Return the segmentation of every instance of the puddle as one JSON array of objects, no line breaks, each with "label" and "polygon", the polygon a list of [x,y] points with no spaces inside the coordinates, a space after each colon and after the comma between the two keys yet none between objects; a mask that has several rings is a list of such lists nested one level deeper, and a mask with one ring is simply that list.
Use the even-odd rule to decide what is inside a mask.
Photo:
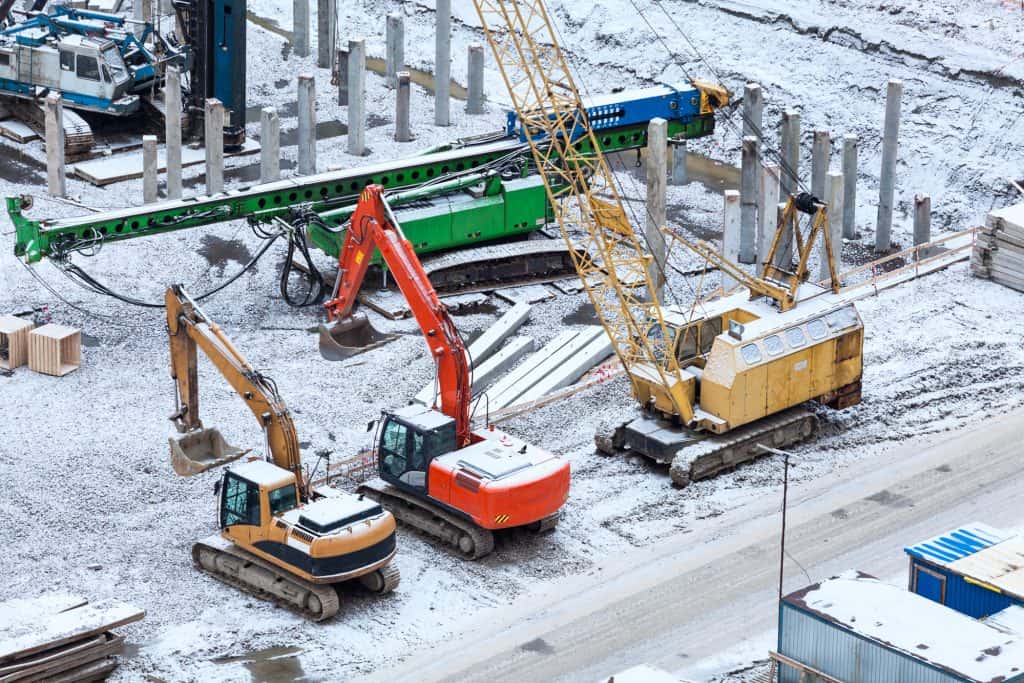
[{"label": "puddle", "polygon": [[[319,121],[316,127],[316,140],[324,140],[347,135],[347,125],[337,120]],[[298,141],[298,132],[297,128],[281,131],[280,138],[280,143],[282,147],[295,146]]]},{"label": "puddle", "polygon": [[223,276],[226,265],[229,261],[233,261],[243,266],[251,260],[252,255],[248,248],[240,240],[226,240],[214,235],[203,235],[202,240],[203,245],[198,251],[207,261],[212,266],[219,267],[219,275]]},{"label": "puddle", "polygon": [[26,154],[22,149],[3,144],[0,149],[0,179],[12,182],[27,184],[45,184],[46,180],[45,173],[45,163]]},{"label": "puddle", "polygon": [[562,319],[563,324],[568,325],[600,325],[601,323],[592,304],[585,301],[580,304],[575,311],[564,316]]},{"label": "puddle", "polygon": [[84,346],[88,348],[93,348],[100,347],[102,343],[101,339],[85,332],[81,332],[81,341]]},{"label": "puddle", "polygon": [[278,646],[255,651],[238,656],[216,658],[211,661],[217,664],[240,664],[249,672],[251,679],[254,683],[278,683],[312,681],[305,674],[298,656],[302,650],[295,646]]}]

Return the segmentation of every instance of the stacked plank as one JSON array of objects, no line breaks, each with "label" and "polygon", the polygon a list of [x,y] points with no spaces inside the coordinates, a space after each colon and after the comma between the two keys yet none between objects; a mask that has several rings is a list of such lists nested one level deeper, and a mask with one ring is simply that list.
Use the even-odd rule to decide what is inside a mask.
[{"label": "stacked plank", "polygon": [[116,600],[105,600],[90,605],[86,599],[73,595],[54,593],[31,599],[15,599],[0,604],[0,683],[26,683],[32,681],[97,681],[105,679],[118,665],[115,655],[123,650],[123,638],[110,630],[144,618],[144,611]]},{"label": "stacked plank", "polygon": [[1024,204],[1019,204],[988,213],[984,227],[978,231],[975,245],[971,259],[971,269],[973,274],[978,277],[992,280],[1018,291],[1024,291]]}]

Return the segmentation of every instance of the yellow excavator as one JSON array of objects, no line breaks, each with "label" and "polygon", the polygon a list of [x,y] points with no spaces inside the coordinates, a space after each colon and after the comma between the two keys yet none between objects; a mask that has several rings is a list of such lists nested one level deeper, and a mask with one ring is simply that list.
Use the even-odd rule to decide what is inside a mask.
[{"label": "yellow excavator", "polygon": [[[859,402],[864,328],[854,306],[841,297],[829,243],[827,207],[809,194],[790,197],[771,250],[774,258],[783,236],[797,240],[799,259],[795,269],[788,258],[768,259],[759,278],[750,277],[706,245],[695,245],[695,251],[742,282],[748,288],[710,304],[698,302],[689,310],[663,305],[656,296],[651,259],[625,213],[614,177],[599,144],[543,0],[472,0],[519,119],[579,277],[625,371],[641,409],[639,417],[596,437],[598,450],[612,454],[625,447],[669,466],[673,483],[683,486],[764,454],[761,445],[784,446],[812,435],[817,417],[800,404],[813,399],[840,408]],[[817,236],[822,234],[832,278],[831,289],[806,282],[807,262]],[[709,103],[728,100],[728,92],[695,82]],[[809,216],[806,229],[800,227],[800,215]]]},{"label": "yellow excavator", "polygon": [[303,475],[299,443],[292,418],[272,379],[254,370],[221,330],[207,318],[179,284],[167,289],[165,300],[171,357],[171,374],[176,383],[177,405],[171,419],[181,436],[170,438],[171,462],[175,472],[186,477],[242,458],[247,452],[228,445],[218,430],[204,427],[199,415],[197,348],[202,350],[255,415],[265,436],[266,459],[255,457],[227,468],[215,489],[219,499],[219,532],[196,542],[191,552],[196,566],[219,580],[292,609],[316,621],[328,619],[339,611],[338,584],[356,579],[367,589],[380,595],[394,590],[401,578],[398,569],[390,564],[396,552],[396,523],[393,516],[372,499],[324,487],[315,489]]}]

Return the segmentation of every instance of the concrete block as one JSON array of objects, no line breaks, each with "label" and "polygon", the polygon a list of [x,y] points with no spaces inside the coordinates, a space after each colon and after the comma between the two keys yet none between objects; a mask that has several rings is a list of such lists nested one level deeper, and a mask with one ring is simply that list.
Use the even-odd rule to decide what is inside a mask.
[{"label": "concrete block", "polygon": [[36,372],[56,376],[63,376],[75,370],[80,366],[81,348],[81,330],[54,324],[48,324],[31,331],[29,335],[29,367]]},{"label": "concrete block", "polygon": [[0,368],[13,369],[21,366],[27,363],[28,359],[29,335],[34,326],[32,322],[13,316],[0,316]]},{"label": "concrete block", "polygon": [[537,367],[563,348],[574,339],[579,336],[578,330],[563,330],[539,350],[530,356],[510,372],[493,384],[486,392],[487,396],[484,400],[490,411],[494,411],[511,404],[515,397],[526,391],[530,386],[520,386]]},{"label": "concrete block", "polygon": [[587,372],[613,353],[612,342],[602,328],[602,333],[595,337],[577,353],[570,357],[542,378],[527,391],[516,399],[516,403],[526,403],[541,399],[554,391],[571,385]]}]

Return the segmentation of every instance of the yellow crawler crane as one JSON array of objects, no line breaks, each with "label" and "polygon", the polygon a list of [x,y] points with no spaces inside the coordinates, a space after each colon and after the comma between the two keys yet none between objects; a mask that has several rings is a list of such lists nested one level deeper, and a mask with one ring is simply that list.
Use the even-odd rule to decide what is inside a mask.
[{"label": "yellow crawler crane", "polygon": [[170,417],[182,436],[170,439],[172,466],[179,475],[189,476],[237,459],[246,453],[226,444],[218,430],[204,427],[199,417],[197,347],[201,349],[255,415],[265,435],[267,460],[255,458],[227,469],[218,484],[220,532],[196,542],[191,552],[196,566],[224,582],[283,605],[317,621],[330,618],[340,609],[336,584],[356,579],[370,591],[383,594],[392,591],[400,581],[399,570],[389,564],[396,553],[395,518],[374,500],[331,489],[313,489],[302,472],[299,443],[292,417],[271,379],[254,370],[215,323],[210,322],[179,284],[168,289],[165,298],[171,353],[171,374],[176,382],[179,409]]},{"label": "yellow crawler crane", "polygon": [[[746,284],[749,290],[702,308],[699,314],[663,307],[654,295],[649,257],[629,222],[608,165],[599,148],[576,85],[559,46],[543,0],[474,0],[474,4],[524,131],[559,226],[574,255],[574,265],[630,381],[633,394],[644,411],[643,416],[596,438],[599,449],[609,453],[627,447],[668,464],[674,482],[681,486],[761,455],[758,444],[786,445],[812,435],[817,424],[814,414],[794,407],[813,397],[840,407],[859,401],[863,330],[857,311],[842,301],[828,243],[827,210],[817,199],[806,195],[790,199],[771,248],[774,257],[784,235],[791,229],[801,258],[794,272],[768,265],[758,279],[719,258],[708,245],[694,245],[696,251]],[[806,283],[807,261],[817,235],[823,234],[833,280],[832,292]],[[729,97],[720,86],[696,83],[708,107],[719,106]],[[820,338],[811,335],[812,318],[826,325],[829,334]],[[812,215],[806,241],[800,233],[799,213]],[[796,302],[814,297],[818,303],[796,313]],[[787,345],[786,334],[796,341],[802,332],[805,340],[800,346]],[[646,285],[643,289],[623,285],[623,281]]]}]

